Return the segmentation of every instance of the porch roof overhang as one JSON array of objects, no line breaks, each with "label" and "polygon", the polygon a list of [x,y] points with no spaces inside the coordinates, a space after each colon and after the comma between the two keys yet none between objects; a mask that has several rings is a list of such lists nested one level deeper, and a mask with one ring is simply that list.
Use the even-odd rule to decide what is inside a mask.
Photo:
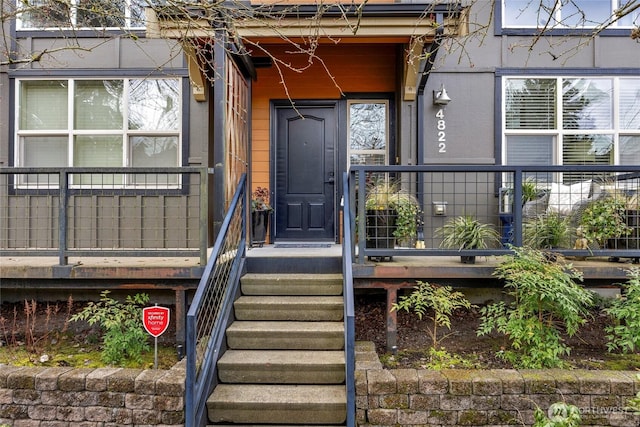
[{"label": "porch roof overhang", "polygon": [[[432,47],[441,45],[436,38],[466,34],[464,10],[459,3],[442,4],[424,3],[321,5],[265,5],[229,6],[228,16],[222,18],[220,8],[216,11],[205,7],[191,6],[183,9],[147,8],[147,37],[185,40],[194,39],[214,40],[222,22],[230,37],[237,45],[249,41],[253,43],[268,43],[313,40],[320,43],[395,43],[404,45],[403,72],[403,99],[414,100],[419,86],[427,83],[423,76],[426,53],[434,55]],[[191,81],[198,87],[204,87],[204,80],[197,58],[188,43],[183,43],[188,58]]]}]

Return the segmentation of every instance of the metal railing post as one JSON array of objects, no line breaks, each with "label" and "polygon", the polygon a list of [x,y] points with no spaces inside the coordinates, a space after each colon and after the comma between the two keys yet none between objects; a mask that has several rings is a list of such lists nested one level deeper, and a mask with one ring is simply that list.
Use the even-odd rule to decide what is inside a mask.
[{"label": "metal railing post", "polygon": [[69,171],[66,169],[62,169],[59,173],[59,216],[58,221],[59,231],[59,265],[68,265],[67,246],[67,216],[68,208],[67,210],[68,196],[68,175]]},{"label": "metal railing post", "polygon": [[208,200],[207,202],[208,194],[208,175],[213,173],[213,169],[209,170],[208,168],[202,168],[200,172],[200,184],[199,188],[200,194],[200,205],[199,224],[200,246],[200,265],[203,266],[207,264],[208,238]]}]

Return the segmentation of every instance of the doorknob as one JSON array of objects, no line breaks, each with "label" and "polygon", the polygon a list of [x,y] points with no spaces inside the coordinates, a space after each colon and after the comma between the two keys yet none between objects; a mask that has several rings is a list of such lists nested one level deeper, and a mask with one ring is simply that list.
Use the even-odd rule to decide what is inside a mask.
[{"label": "doorknob", "polygon": [[334,172],[329,172],[328,177],[327,183],[332,184],[336,181],[335,180]]}]

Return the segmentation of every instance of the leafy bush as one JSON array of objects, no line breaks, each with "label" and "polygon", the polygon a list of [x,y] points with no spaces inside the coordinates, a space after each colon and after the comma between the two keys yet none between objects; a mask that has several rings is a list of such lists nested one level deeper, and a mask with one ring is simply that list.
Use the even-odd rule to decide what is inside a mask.
[{"label": "leafy bush", "polygon": [[640,269],[634,268],[628,271],[629,281],[623,288],[621,297],[614,300],[609,307],[605,308],[604,312],[613,318],[617,324],[605,328],[608,340],[607,347],[610,352],[619,350],[623,353],[631,353],[640,348]]},{"label": "leafy bush", "polygon": [[506,293],[512,297],[512,303],[499,302],[481,308],[482,319],[477,334],[485,335],[495,330],[507,336],[511,340],[511,350],[497,353],[516,366],[524,368],[547,368],[563,366],[561,357],[570,353],[570,347],[563,343],[560,333],[563,329],[570,336],[574,335],[580,326],[585,323],[589,308],[593,302],[592,293],[579,286],[575,280],[582,280],[582,275],[569,264],[550,261],[544,252],[529,248],[513,248],[514,254],[505,257],[505,261],[496,268],[494,275],[505,280]]},{"label": "leafy bush", "polygon": [[[442,339],[446,338],[446,335],[438,339],[438,327],[441,326],[450,329],[451,323],[450,317],[454,310],[460,308],[470,308],[471,304],[461,292],[455,291],[449,286],[442,286],[426,282],[418,281],[418,285],[414,287],[414,291],[409,295],[401,297],[399,302],[393,305],[391,310],[404,310],[408,312],[412,309],[418,316],[421,320],[424,316],[431,320],[432,325],[427,331],[432,340],[433,349],[435,348]],[[433,314],[428,314],[432,310]]]},{"label": "leafy bush", "polygon": [[149,300],[149,296],[145,294],[128,295],[124,304],[108,296],[110,291],[106,290],[101,293],[100,303],[89,302],[83,310],[71,317],[71,321],[86,321],[91,325],[97,324],[104,330],[102,358],[105,363],[117,365],[126,360],[141,362],[141,354],[150,349],[142,321],[142,308]]},{"label": "leafy bush", "polygon": [[550,406],[548,411],[549,417],[537,406],[534,412],[534,422],[533,427],[576,427],[580,425],[581,419],[579,408],[575,406],[561,402],[556,402]]}]

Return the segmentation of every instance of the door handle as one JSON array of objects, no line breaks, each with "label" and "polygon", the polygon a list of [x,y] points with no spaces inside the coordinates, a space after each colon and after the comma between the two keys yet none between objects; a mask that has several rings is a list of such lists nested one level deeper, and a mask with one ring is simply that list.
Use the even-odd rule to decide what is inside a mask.
[{"label": "door handle", "polygon": [[335,183],[335,179],[334,172],[329,172],[328,180],[325,182],[329,184],[333,184]]}]

